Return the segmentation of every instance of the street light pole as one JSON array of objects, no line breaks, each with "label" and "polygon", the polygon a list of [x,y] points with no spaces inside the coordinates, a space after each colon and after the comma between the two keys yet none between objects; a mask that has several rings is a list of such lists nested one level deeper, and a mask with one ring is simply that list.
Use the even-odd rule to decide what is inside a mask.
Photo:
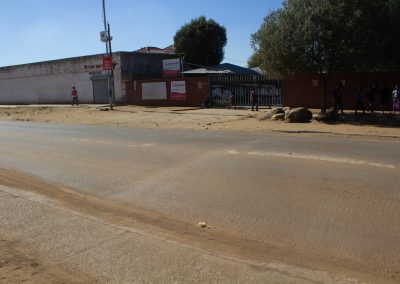
[{"label": "street light pole", "polygon": [[111,62],[112,66],[111,71],[111,107],[110,105],[111,110],[114,108],[112,108],[115,101],[115,96],[114,79],[114,66],[112,62],[112,48],[111,41],[112,39],[110,29],[110,25],[107,21],[107,29],[109,41],[108,42],[109,46],[108,51],[109,49],[109,54],[111,58]]},{"label": "street light pole", "polygon": [[108,93],[109,97],[110,109],[113,110],[114,98],[115,100],[114,93],[114,74],[113,69],[114,67],[112,63],[112,57],[111,42],[112,38],[110,34],[110,26],[106,18],[106,13],[105,0],[102,0],[103,19],[104,23],[104,31],[106,32],[107,36],[107,40],[105,41],[106,45],[106,53],[111,59],[111,70],[107,70],[108,84]]}]

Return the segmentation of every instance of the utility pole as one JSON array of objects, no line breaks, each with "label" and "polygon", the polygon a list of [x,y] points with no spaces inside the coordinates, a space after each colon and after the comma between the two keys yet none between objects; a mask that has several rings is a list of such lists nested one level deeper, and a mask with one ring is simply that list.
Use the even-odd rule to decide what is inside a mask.
[{"label": "utility pole", "polygon": [[113,110],[113,105],[115,100],[114,83],[114,74],[113,69],[114,67],[112,61],[112,55],[111,42],[112,38],[110,32],[110,26],[106,18],[106,13],[105,0],[102,0],[103,19],[104,23],[104,32],[105,32],[107,36],[105,41],[106,47],[106,53],[111,59],[111,69],[107,70],[108,84],[108,93],[109,97],[110,109]]}]

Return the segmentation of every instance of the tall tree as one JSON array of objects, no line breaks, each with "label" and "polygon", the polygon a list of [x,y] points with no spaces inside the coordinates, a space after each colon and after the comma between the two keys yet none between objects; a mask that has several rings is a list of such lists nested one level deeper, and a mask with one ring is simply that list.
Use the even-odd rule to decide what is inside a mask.
[{"label": "tall tree", "polygon": [[203,15],[200,18],[194,19],[189,23],[181,27],[176,33],[174,37],[174,42],[176,53],[183,53],[185,56],[185,61],[196,65],[207,66],[219,64],[224,59],[224,48],[227,42],[226,29],[210,18],[207,20]]},{"label": "tall tree", "polygon": [[275,76],[280,77],[301,73],[313,73],[319,76],[321,84],[321,111],[326,111],[326,83],[331,73],[346,71],[365,71],[395,69],[400,67],[399,31],[400,25],[398,18],[400,14],[399,0],[288,0],[283,3],[283,7],[268,14],[259,30],[251,36],[251,44],[255,52],[249,60],[249,66],[258,65],[268,73]]}]

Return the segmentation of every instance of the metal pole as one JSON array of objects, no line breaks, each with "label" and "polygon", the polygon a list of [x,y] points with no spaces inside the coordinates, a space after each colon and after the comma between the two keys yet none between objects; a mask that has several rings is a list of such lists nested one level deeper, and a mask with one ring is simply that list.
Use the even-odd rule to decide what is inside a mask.
[{"label": "metal pole", "polygon": [[[114,77],[114,70],[113,72],[114,67],[112,63],[111,76],[111,101],[110,106],[111,110],[113,109],[113,105],[115,102],[115,94]],[[108,35],[109,41],[108,39],[109,49],[109,55],[111,58],[111,63],[112,61],[112,51],[111,38],[110,25],[107,21],[107,27]]]},{"label": "metal pole", "polygon": [[[109,52],[109,43],[111,47],[111,41],[109,29],[109,25],[106,18],[106,11],[105,0],[102,0],[103,15],[104,27],[104,31],[107,31],[106,52],[107,56],[110,56],[111,52]],[[111,111],[113,108],[113,100],[112,96],[113,90],[112,92],[113,87],[112,78],[113,74],[111,73],[110,75],[110,70],[107,70],[108,93],[109,95],[109,104]]]},{"label": "metal pole", "polygon": [[[107,28],[106,13],[105,0],[102,0],[103,17],[104,25],[104,31],[107,31]],[[108,50],[108,45],[106,41],[106,51],[107,55],[109,53]]]}]

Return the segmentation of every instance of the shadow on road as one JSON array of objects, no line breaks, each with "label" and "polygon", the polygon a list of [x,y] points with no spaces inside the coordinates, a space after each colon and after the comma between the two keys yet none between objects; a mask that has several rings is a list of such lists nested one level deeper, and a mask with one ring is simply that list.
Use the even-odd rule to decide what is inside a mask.
[{"label": "shadow on road", "polygon": [[338,125],[345,124],[359,126],[364,126],[362,125],[371,126],[381,127],[396,128],[400,128],[400,115],[394,115],[390,113],[382,114],[381,113],[365,114],[360,113],[356,115],[354,113],[350,114],[351,113],[347,113],[343,115],[342,114],[339,120],[335,121],[328,121],[320,122],[325,124],[334,125]]}]

